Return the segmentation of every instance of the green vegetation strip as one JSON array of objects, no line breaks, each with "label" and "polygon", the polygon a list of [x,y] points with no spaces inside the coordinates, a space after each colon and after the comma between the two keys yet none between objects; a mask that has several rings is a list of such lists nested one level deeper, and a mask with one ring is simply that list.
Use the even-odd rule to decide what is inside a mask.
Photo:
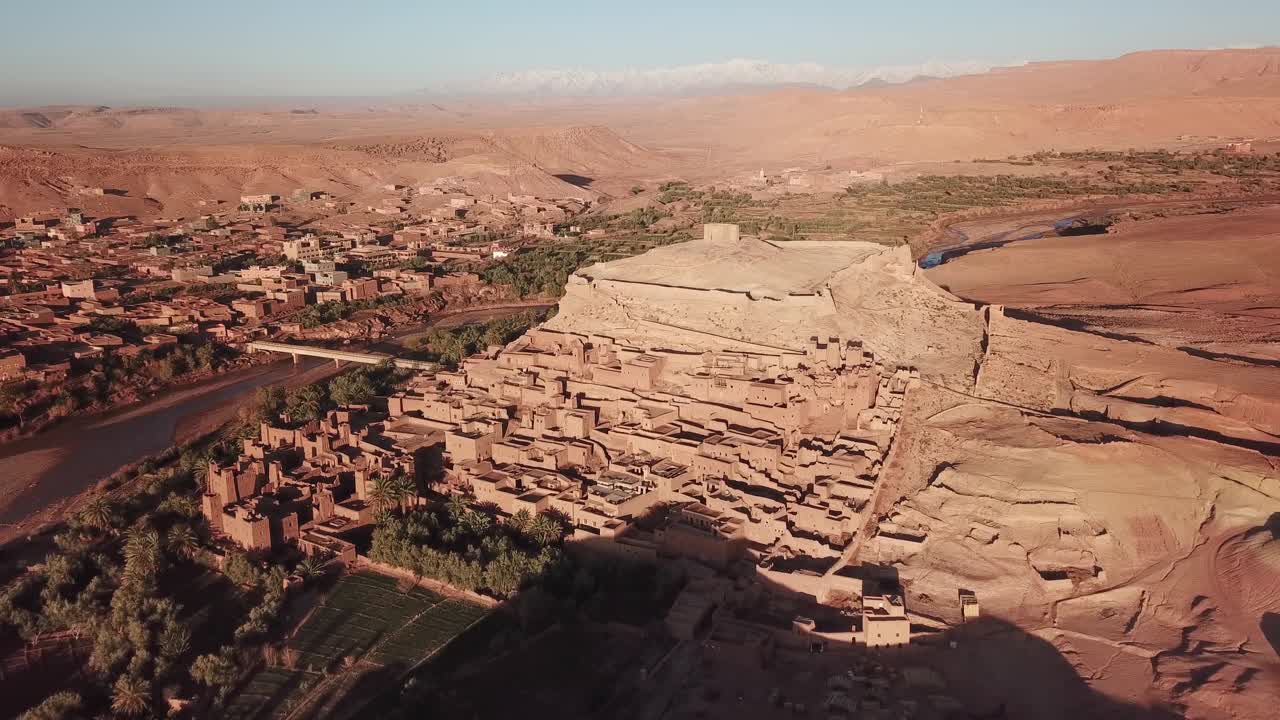
[{"label": "green vegetation strip", "polygon": [[289,643],[298,652],[297,667],[320,669],[345,656],[360,656],[384,637],[401,629],[411,618],[441,601],[441,596],[419,587],[401,593],[394,579],[366,573],[343,577],[321,606],[315,610]]},{"label": "green vegetation strip", "polygon": [[399,631],[378,649],[370,659],[381,664],[397,664],[411,666],[447,643],[486,614],[487,610],[479,605],[459,600],[448,600],[432,608]]},{"label": "green vegetation strip", "polygon": [[319,678],[319,674],[274,667],[265,667],[253,675],[242,689],[223,711],[222,717],[232,720],[253,720],[273,716],[282,706],[282,702],[304,686],[312,684]]},{"label": "green vegetation strip", "polygon": [[367,573],[362,573],[342,578],[324,603],[313,612],[289,644],[297,653],[297,667],[320,669],[347,655],[358,657],[383,641],[369,659],[377,663],[411,665],[426,657],[485,615],[486,608],[464,600],[447,599],[417,586],[405,593],[398,589],[394,579]]}]

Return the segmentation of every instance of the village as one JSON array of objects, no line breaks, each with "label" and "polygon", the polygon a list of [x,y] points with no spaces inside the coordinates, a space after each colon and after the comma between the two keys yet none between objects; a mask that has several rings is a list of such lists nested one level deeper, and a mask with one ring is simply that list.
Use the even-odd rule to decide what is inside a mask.
[{"label": "village", "polygon": [[0,108],[0,720],[268,720],[1024,720],[1250,720],[1273,717],[1280,688],[1280,46],[1280,3],[978,3],[593,3],[6,3]]},{"label": "village", "polygon": [[[632,717],[708,717],[732,707],[741,715],[945,717],[958,709],[955,673],[1001,621],[990,588],[962,581],[900,576],[908,560],[948,542],[931,509],[897,501],[901,427],[911,399],[929,394],[928,354],[902,355],[864,328],[828,323],[824,315],[849,297],[831,284],[828,267],[866,252],[854,244],[807,240],[766,229],[759,221],[715,222],[732,208],[773,213],[756,194],[786,196],[825,180],[879,189],[872,174],[790,170],[743,174],[725,185],[657,184],[656,196],[619,209],[575,199],[501,195],[440,181],[415,188],[389,184],[340,201],[324,191],[205,201],[193,219],[96,216],[79,208],[23,216],[0,230],[0,420],[7,439],[81,411],[88,415],[251,365],[307,376],[271,389],[281,393],[269,413],[241,404],[201,449],[187,493],[201,548],[184,559],[208,578],[235,578],[238,594],[262,595],[281,634],[240,633],[218,651],[236,654],[239,680],[198,681],[212,692],[171,698],[171,707],[185,711],[194,702],[285,708],[326,694],[300,684],[279,697],[250,691],[259,683],[345,683],[363,672],[389,672],[369,697],[409,688],[410,668],[478,623],[513,625],[492,641],[509,652],[500,659],[560,651],[619,651],[614,664],[600,667],[600,679],[624,677],[608,702],[645,696]],[[1072,592],[1081,578],[1055,556],[1038,575],[1048,592]],[[1003,531],[992,519],[967,526],[965,545],[995,544]],[[562,688],[561,700],[585,701],[576,679],[525,682]],[[336,384],[382,377],[375,392],[332,392]],[[482,706],[486,692],[476,687],[455,708],[462,717]],[[701,253],[727,253],[715,271],[700,270]],[[627,590],[628,577],[650,578],[654,589]],[[320,616],[297,623],[290,613],[318,606]],[[987,329],[1006,320],[995,308],[984,315]],[[549,577],[571,566],[572,587]],[[74,647],[79,639],[54,636],[52,647]],[[860,293],[875,285],[844,277]],[[120,475],[98,484],[111,494]]]},{"label": "village", "polygon": [[[85,398],[104,397],[92,409],[112,406],[106,386],[119,367],[152,383],[213,374],[255,360],[242,352],[253,340],[290,339],[343,343],[378,340],[397,327],[411,327],[451,303],[457,308],[503,301],[502,293],[483,282],[476,271],[487,263],[500,262],[535,244],[580,233],[569,221],[589,207],[577,199],[546,200],[520,194],[471,196],[462,181],[447,178],[416,189],[393,184],[375,190],[382,201],[361,207],[323,192],[296,192],[285,199],[272,194],[242,195],[238,204],[220,200],[199,201],[201,214],[193,218],[94,217],[78,207],[21,216],[0,231],[0,382],[8,388],[58,389],[60,394],[19,393],[5,401],[9,434],[92,404]],[[88,205],[117,191],[101,188],[79,188]]]},{"label": "village", "polygon": [[[338,407],[318,421],[279,427],[265,421],[233,462],[210,464],[202,507],[207,521],[228,545],[259,553],[294,544],[306,554],[359,563],[358,530],[375,522],[380,509],[428,502],[428,497],[458,497],[501,522],[551,515],[572,529],[566,547],[647,563],[676,560],[699,569],[664,619],[673,636],[689,640],[706,632],[720,606],[750,607],[759,621],[821,648],[828,642],[898,648],[912,641],[912,622],[892,572],[850,564],[853,541],[867,532],[882,463],[894,441],[904,396],[919,376],[910,368],[885,366],[853,340],[813,337],[803,352],[709,352],[695,354],[621,345],[610,339],[535,328],[505,347],[492,346],[453,369],[418,373],[391,394],[361,406]],[[965,618],[978,616],[975,597],[964,608]]]},{"label": "village", "polygon": [[[936,644],[937,626],[910,613],[893,567],[858,564],[856,545],[869,534],[918,543],[921,539],[880,526],[873,510],[883,464],[895,441],[905,395],[920,380],[915,369],[883,363],[854,338],[812,336],[805,347],[689,351],[536,327],[506,345],[492,344],[456,362],[395,361],[413,369],[386,392],[303,419],[284,412],[239,441],[238,456],[206,460],[198,509],[212,537],[201,555],[223,572],[246,556],[267,563],[301,555],[324,567],[346,567],[357,585],[369,570],[394,577],[404,572],[369,543],[392,511],[460,503],[499,526],[561,528],[566,553],[633,566],[675,566],[682,580],[673,598],[656,606],[669,650],[650,670],[672,672],[694,652],[758,670],[778,657],[798,653],[816,665],[871,667],[866,659],[841,660],[851,649],[903,650],[915,640]],[[94,219],[77,210],[20,218],[6,235],[3,259],[11,292],[0,298],[0,318],[7,340],[0,381],[64,388],[93,383],[119,361],[148,364],[190,358],[170,376],[193,370],[198,358],[236,358],[220,368],[316,351],[334,359],[362,356],[339,346],[378,340],[443,308],[518,300],[483,282],[481,268],[584,233],[574,222],[588,207],[578,200],[545,201],[528,196],[474,197],[437,188],[386,186],[387,201],[361,212],[322,193],[243,196],[235,209],[216,202],[194,221]],[[915,708],[924,696],[909,689],[895,701],[881,670],[869,671],[862,688],[805,690],[785,704],[802,715],[806,705]],[[531,578],[517,577],[508,588],[486,584],[484,594],[508,597]],[[737,226],[707,223],[706,237],[738,236]],[[976,597],[962,607],[966,620],[978,616]],[[930,712],[944,712],[953,701],[940,694]],[[493,600],[458,588],[471,603]],[[305,582],[290,575],[286,590]]]}]

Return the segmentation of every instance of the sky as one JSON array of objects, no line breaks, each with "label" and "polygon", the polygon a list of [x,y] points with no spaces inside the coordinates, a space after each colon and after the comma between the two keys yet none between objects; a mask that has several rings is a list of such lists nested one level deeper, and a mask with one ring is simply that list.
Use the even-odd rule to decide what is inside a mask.
[{"label": "sky", "polygon": [[1273,0],[1078,0],[1047,2],[1040,0],[787,1],[549,0],[308,0],[221,0],[201,3],[184,0],[3,0],[4,35],[0,45],[0,106],[71,103],[121,104],[218,97],[372,97],[438,91],[625,93],[755,78],[837,85],[876,75],[876,69],[895,65],[900,75],[925,64],[942,74],[1030,60],[1108,58],[1140,49],[1232,47],[1280,44],[1280,3]]}]

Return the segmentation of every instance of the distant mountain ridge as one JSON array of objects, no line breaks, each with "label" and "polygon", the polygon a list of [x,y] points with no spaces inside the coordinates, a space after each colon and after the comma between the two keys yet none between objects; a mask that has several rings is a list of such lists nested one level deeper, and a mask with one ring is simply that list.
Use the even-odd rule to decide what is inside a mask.
[{"label": "distant mountain ridge", "polygon": [[[261,180],[263,191],[295,185],[342,191],[380,183],[418,184],[444,174],[471,178],[488,193],[518,192],[557,196],[625,195],[632,187],[676,178],[713,181],[763,167],[813,166],[865,170],[888,164],[998,158],[1050,149],[1197,147],[1250,138],[1266,153],[1280,137],[1280,47],[1250,49],[1144,51],[1104,60],[1038,62],[965,75],[955,66],[839,75],[846,89],[802,81],[830,71],[819,66],[797,74],[781,66],[743,61],[737,70],[691,76],[725,83],[740,70],[757,81],[788,82],[780,85],[719,85],[733,90],[690,96],[479,98],[444,101],[404,96],[329,103],[261,99],[248,106],[206,108],[70,106],[0,109],[0,143],[21,147],[94,148],[105,152],[71,151],[58,163],[33,153],[0,152],[0,200],[12,208],[65,203],[41,178],[68,176],[73,183],[114,187],[167,203],[213,195],[234,197],[239,188]],[[611,80],[583,75],[569,84],[580,91]],[[280,170],[260,177],[252,174],[265,166]],[[676,71],[655,79],[688,77]],[[544,77],[554,85],[569,76]]]},{"label": "distant mountain ridge", "polygon": [[531,96],[601,97],[712,94],[734,89],[804,86],[844,89],[877,82],[890,84],[907,82],[922,76],[945,77],[984,72],[994,67],[995,63],[980,61],[938,62],[858,68],[825,66],[817,63],[778,63],[741,58],[720,62],[650,68],[632,68],[617,70],[596,70],[580,68],[533,69],[495,75],[477,82],[452,84],[425,90],[427,94],[447,94],[520,97]]},{"label": "distant mountain ridge", "polygon": [[977,94],[986,99],[1018,100],[1024,102],[1123,102],[1156,97],[1280,96],[1280,46],[1243,49],[1201,50],[1158,50],[1135,52],[1111,59],[1033,62],[1016,67],[996,68],[987,73],[947,79],[933,84],[935,89]]}]

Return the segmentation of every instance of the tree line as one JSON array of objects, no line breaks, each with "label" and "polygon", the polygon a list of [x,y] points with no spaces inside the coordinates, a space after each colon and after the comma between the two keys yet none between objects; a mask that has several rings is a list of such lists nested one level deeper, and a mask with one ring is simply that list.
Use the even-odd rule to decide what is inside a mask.
[{"label": "tree line", "polygon": [[422,508],[384,512],[379,515],[370,553],[371,558],[469,591],[486,592],[498,598],[509,597],[528,582],[545,574],[555,564],[564,561],[558,545],[568,530],[564,522],[546,513],[531,517],[526,513],[513,518],[510,523],[495,523],[492,515],[479,509],[469,508],[460,496],[453,496],[445,509]]},{"label": "tree line", "polygon": [[493,345],[505,345],[523,334],[530,328],[549,318],[551,311],[544,309],[521,312],[513,315],[484,322],[446,328],[439,327],[433,328],[413,342],[413,348],[424,356],[449,367],[456,367],[465,358]]}]

